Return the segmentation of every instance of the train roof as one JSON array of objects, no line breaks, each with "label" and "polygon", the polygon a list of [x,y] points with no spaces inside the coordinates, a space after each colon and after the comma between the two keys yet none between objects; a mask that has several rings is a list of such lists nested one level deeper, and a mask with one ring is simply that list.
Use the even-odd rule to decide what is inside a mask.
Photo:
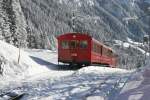
[{"label": "train roof", "polygon": [[77,35],[81,35],[91,37],[88,33],[84,33],[76,32],[72,32],[68,33],[65,33],[58,36],[57,38],[60,37],[64,36]]}]

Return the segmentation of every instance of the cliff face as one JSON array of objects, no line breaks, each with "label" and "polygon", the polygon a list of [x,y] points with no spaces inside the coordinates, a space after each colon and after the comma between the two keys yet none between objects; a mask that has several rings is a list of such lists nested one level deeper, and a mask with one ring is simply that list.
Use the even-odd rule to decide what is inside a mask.
[{"label": "cliff face", "polygon": [[27,34],[26,29],[27,26],[26,21],[24,18],[24,15],[21,8],[19,0],[1,0],[0,3],[0,38],[1,40],[5,40],[5,41],[14,45],[17,46],[22,45],[20,46],[25,47],[27,46],[27,41],[26,43],[27,38]]}]

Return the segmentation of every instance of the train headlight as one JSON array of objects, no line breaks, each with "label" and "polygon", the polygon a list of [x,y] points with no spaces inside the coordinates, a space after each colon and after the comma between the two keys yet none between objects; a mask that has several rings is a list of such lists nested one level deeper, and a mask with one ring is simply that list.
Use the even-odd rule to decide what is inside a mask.
[{"label": "train headlight", "polygon": [[71,56],[77,56],[77,53],[72,53]]},{"label": "train headlight", "polygon": [[73,38],[76,38],[76,35],[73,35]]}]

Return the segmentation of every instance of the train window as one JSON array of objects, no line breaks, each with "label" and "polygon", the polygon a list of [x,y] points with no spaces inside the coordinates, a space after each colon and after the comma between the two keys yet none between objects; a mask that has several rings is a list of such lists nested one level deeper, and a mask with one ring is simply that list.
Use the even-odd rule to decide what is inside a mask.
[{"label": "train window", "polygon": [[100,53],[102,56],[102,49],[103,47],[101,45],[100,49]]},{"label": "train window", "polygon": [[96,52],[97,52],[97,46],[94,42],[93,47],[93,51]]},{"label": "train window", "polygon": [[96,47],[96,52],[98,53],[99,52],[98,49],[98,44]]},{"label": "train window", "polygon": [[75,41],[71,41],[70,44],[70,48],[76,48],[77,42]]},{"label": "train window", "polygon": [[87,48],[88,44],[88,42],[86,41],[80,41],[80,48]]},{"label": "train window", "polygon": [[102,49],[102,55],[107,55],[108,51],[104,46]]},{"label": "train window", "polygon": [[68,49],[69,48],[69,44],[68,41],[62,41],[61,43],[61,47],[64,49]]},{"label": "train window", "polygon": [[112,51],[110,50],[109,49],[107,55],[110,57],[112,57]]},{"label": "train window", "polygon": [[94,51],[94,44],[93,42],[92,51]]},{"label": "train window", "polygon": [[113,53],[114,52],[110,51],[110,56],[113,57]]},{"label": "train window", "polygon": [[101,46],[98,46],[98,53],[101,54]]}]

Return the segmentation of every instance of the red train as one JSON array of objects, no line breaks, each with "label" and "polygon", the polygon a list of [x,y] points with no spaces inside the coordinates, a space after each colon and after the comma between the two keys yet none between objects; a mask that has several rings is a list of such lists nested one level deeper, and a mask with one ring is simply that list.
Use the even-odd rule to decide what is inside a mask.
[{"label": "red train", "polygon": [[117,62],[116,57],[111,48],[108,47],[96,40],[87,34],[75,33],[67,33],[62,35],[61,35],[57,37],[58,41],[58,62],[67,63],[71,65],[71,64],[86,65],[97,64],[101,64],[108,65],[112,67],[115,67]]}]

